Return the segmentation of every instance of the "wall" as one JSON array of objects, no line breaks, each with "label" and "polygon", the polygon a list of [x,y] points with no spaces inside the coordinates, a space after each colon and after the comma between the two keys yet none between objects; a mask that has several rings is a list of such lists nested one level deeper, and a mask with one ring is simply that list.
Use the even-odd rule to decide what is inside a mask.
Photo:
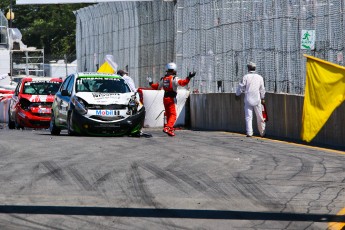
[{"label": "wall", "polygon": [[45,76],[48,77],[60,77],[64,78],[69,75],[78,71],[77,66],[77,65],[75,62],[66,64],[65,65],[63,60],[60,60],[56,63],[54,63],[44,64],[44,68]]},{"label": "wall", "polygon": [[[190,94],[190,105],[191,129],[226,131],[245,133],[244,109],[243,94],[238,102],[234,93],[224,93],[222,94],[213,93],[209,94]],[[273,137],[289,139],[296,141],[300,141],[301,122],[304,97],[299,95],[276,94],[266,93],[266,102],[269,120],[267,124],[266,134]],[[345,147],[345,105],[344,103],[335,110],[325,125],[311,143],[335,146]],[[254,134],[258,135],[255,119],[253,121]]]}]

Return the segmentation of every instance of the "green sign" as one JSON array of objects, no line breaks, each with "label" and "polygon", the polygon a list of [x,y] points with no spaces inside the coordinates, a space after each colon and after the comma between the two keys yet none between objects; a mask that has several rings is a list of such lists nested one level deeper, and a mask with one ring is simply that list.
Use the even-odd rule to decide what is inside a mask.
[{"label": "green sign", "polygon": [[315,46],[315,30],[302,30],[301,37],[301,49],[314,50]]}]

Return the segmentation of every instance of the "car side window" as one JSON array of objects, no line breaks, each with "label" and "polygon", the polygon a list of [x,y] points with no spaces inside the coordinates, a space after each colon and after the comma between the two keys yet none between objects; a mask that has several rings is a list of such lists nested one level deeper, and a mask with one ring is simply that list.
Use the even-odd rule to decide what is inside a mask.
[{"label": "car side window", "polygon": [[67,90],[68,84],[70,82],[71,76],[70,76],[66,78],[62,85],[60,89],[60,91],[65,90]]},{"label": "car side window", "polygon": [[67,87],[68,92],[71,96],[73,90],[74,82],[74,74],[73,76],[72,74],[71,79],[68,84]]},{"label": "car side window", "polygon": [[21,81],[17,84],[14,95],[16,95],[16,97],[19,93],[20,87],[22,82]]}]

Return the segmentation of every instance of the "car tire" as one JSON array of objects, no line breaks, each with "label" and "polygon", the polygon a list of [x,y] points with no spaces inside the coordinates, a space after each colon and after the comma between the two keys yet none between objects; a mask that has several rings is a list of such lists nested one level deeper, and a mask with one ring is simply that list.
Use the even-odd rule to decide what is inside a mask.
[{"label": "car tire", "polygon": [[8,128],[11,129],[15,129],[15,122],[11,120],[10,111],[8,111]]},{"label": "car tire", "polygon": [[16,120],[13,122],[15,123],[15,127],[17,130],[24,129],[24,126],[23,126],[16,122],[18,121]]},{"label": "car tire", "polygon": [[61,129],[56,126],[55,123],[55,116],[53,110],[51,116],[50,124],[49,128],[51,135],[60,135],[61,131]]},{"label": "car tire", "polygon": [[67,118],[67,127],[68,135],[72,136],[76,134],[75,133],[72,129],[71,127],[72,123],[72,114],[70,113]]}]

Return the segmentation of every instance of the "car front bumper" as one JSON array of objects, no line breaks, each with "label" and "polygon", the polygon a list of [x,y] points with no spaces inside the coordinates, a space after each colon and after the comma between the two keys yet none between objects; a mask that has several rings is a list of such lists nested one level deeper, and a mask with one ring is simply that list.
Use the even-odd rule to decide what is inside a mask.
[{"label": "car front bumper", "polygon": [[86,117],[75,111],[72,112],[72,128],[74,132],[81,134],[93,135],[104,136],[119,136],[135,134],[140,131],[144,124],[145,116],[145,109],[144,107],[134,115],[122,120],[116,121],[96,121],[87,117]]},{"label": "car front bumper", "polygon": [[32,113],[22,109],[19,109],[17,112],[18,124],[24,127],[33,128],[48,128],[49,126],[50,121],[51,117],[51,113],[37,114],[32,114]]}]

